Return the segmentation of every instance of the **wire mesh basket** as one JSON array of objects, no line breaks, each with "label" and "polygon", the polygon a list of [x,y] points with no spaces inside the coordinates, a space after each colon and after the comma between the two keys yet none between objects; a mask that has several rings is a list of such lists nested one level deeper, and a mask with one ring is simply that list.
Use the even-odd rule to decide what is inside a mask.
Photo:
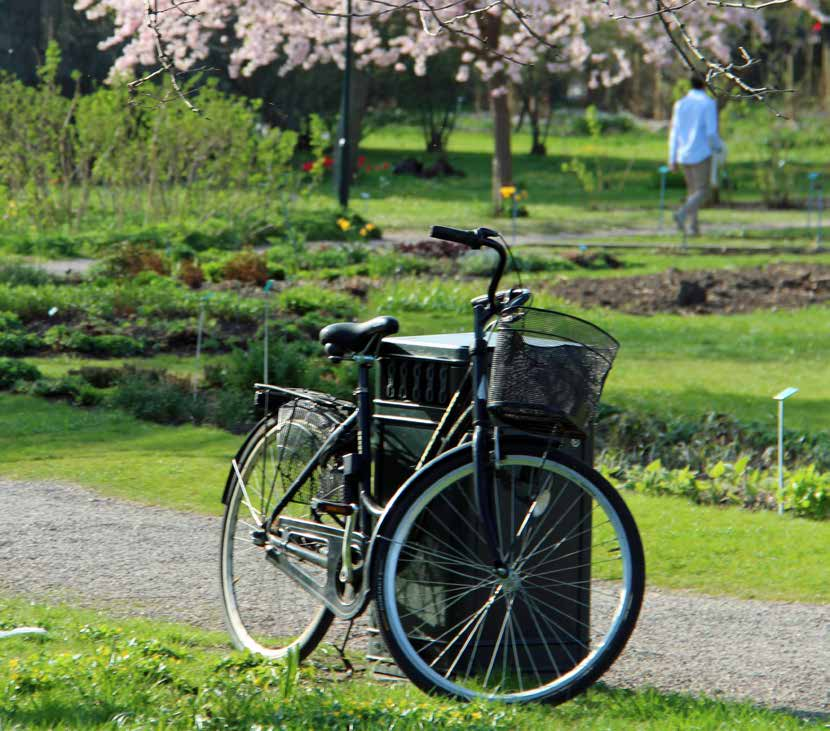
[{"label": "wire mesh basket", "polygon": [[535,433],[583,437],[598,405],[604,383],[620,344],[609,334],[587,321],[559,312],[523,307],[503,312],[496,327],[496,337],[490,376],[488,407],[495,418],[504,424]]}]

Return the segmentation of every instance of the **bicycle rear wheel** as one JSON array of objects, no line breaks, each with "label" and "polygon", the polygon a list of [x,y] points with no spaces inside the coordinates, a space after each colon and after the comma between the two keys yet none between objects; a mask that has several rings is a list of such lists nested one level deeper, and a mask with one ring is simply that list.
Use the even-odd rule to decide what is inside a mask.
[{"label": "bicycle rear wheel", "polygon": [[372,575],[381,632],[395,661],[415,684],[427,692],[438,692],[463,699],[483,698],[511,702],[536,701],[563,702],[586,688],[608,668],[622,650],[635,625],[644,592],[645,569],[641,542],[633,518],[618,493],[601,475],[577,461],[529,441],[505,441],[494,483],[498,541],[509,570],[501,576],[495,571],[476,501],[471,448],[462,448],[433,463],[414,479],[392,504],[378,531]]},{"label": "bicycle rear wheel", "polygon": [[[282,658],[294,647],[302,660],[316,647],[332,623],[333,615],[322,603],[303,589],[266,558],[265,548],[255,535],[300,472],[320,447],[337,421],[337,416],[310,402],[294,401],[281,408],[279,418],[270,418],[261,422],[239,461],[241,478],[234,481],[223,519],[220,564],[221,587],[226,624],[235,647],[273,658]],[[337,490],[342,490],[342,455],[354,450],[353,444],[346,443],[335,446],[287,506],[283,514],[290,518],[308,519],[334,526],[336,519],[312,512],[311,499],[317,497],[338,500]],[[307,551],[321,553],[326,546],[312,538],[295,537]],[[326,569],[302,561],[304,571],[325,584]],[[278,535],[279,518],[272,527],[272,535]]]}]

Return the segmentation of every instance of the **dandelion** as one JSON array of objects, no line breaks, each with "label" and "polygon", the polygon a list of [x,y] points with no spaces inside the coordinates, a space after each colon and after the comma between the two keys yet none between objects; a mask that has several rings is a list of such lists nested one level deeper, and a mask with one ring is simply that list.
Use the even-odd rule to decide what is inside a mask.
[{"label": "dandelion", "polygon": [[341,230],[345,232],[352,226],[349,220],[343,217],[342,217],[337,220],[337,224]]},{"label": "dandelion", "polygon": [[19,660],[16,658],[11,658],[8,663],[9,667],[11,670],[15,670],[19,665]]},{"label": "dandelion", "polygon": [[514,195],[516,191],[516,187],[512,185],[501,186],[500,191],[502,197],[506,199]]}]

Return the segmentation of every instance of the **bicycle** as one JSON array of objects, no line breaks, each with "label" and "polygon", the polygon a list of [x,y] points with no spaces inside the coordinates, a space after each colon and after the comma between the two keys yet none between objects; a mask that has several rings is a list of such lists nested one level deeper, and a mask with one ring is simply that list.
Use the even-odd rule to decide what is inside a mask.
[{"label": "bicycle", "polygon": [[646,566],[635,522],[619,494],[599,473],[558,449],[572,439],[583,439],[618,345],[612,337],[584,320],[529,307],[529,289],[497,290],[510,252],[494,231],[482,228],[470,231],[434,226],[431,236],[497,252],[498,261],[485,294],[472,300],[473,332],[469,365],[411,475],[385,505],[372,488],[372,402],[368,377],[383,341],[398,332],[398,321],[385,315],[360,324],[338,323],[323,328],[319,336],[329,358],[357,363],[356,406],[323,394],[265,384],[255,386],[266,413],[244,442],[232,465],[225,488],[220,570],[226,621],[235,646],[276,659],[296,651],[302,660],[317,646],[336,618],[353,622],[374,599],[380,633],[397,665],[421,689],[464,699],[563,702],[591,685],[618,657],[635,626],[643,596]]}]

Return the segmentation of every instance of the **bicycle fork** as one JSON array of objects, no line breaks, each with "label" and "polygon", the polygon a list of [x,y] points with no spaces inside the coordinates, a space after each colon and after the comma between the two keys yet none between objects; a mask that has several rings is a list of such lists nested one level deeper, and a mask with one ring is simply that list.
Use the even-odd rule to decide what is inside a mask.
[{"label": "bicycle fork", "polygon": [[473,436],[474,486],[476,502],[483,521],[486,540],[496,574],[503,578],[509,573],[501,552],[496,524],[495,506],[495,483],[493,467],[490,456],[491,452],[490,421],[487,409],[488,375],[488,345],[484,335],[484,326],[491,313],[490,307],[483,303],[474,304],[473,392]]}]

